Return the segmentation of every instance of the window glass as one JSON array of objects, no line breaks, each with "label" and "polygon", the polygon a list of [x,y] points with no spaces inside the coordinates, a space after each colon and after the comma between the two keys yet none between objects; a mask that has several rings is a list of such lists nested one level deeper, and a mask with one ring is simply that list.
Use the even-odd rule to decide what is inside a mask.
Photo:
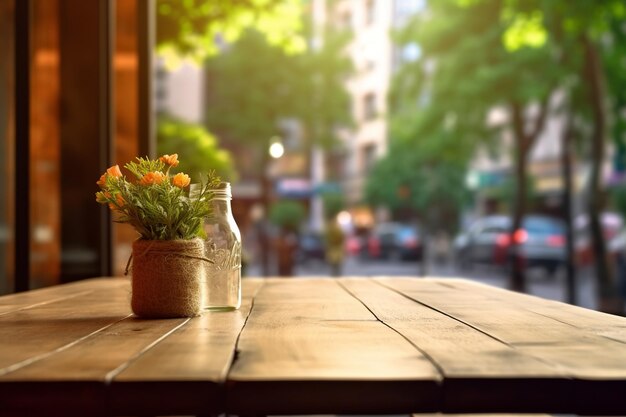
[{"label": "window glass", "polygon": [[377,114],[376,97],[374,93],[369,93],[364,96],[363,101],[364,112],[363,116],[365,120],[370,120],[375,118]]},{"label": "window glass", "polygon": [[30,216],[31,231],[30,250],[30,287],[35,288],[60,283],[61,232],[60,163],[60,69],[58,0],[37,0],[32,2],[31,44],[32,48],[31,74],[30,129],[30,189],[29,194],[31,211]]},{"label": "window glass", "polygon": [[545,235],[552,234],[560,234],[564,233],[564,229],[563,224],[557,221],[548,218],[532,217],[530,218],[526,218],[524,222],[524,227],[528,233]]}]

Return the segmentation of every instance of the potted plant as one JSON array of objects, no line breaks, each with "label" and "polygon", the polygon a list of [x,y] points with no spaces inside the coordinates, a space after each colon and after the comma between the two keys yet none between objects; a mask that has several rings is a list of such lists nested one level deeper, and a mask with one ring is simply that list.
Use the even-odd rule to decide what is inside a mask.
[{"label": "potted plant", "polygon": [[190,177],[184,173],[170,174],[170,170],[179,164],[178,154],[163,156],[155,160],[140,157],[124,166],[134,177],[131,181],[123,175],[118,165],[111,166],[100,178],[97,183],[101,190],[96,193],[96,202],[107,205],[115,213],[117,222],[130,224],[139,234],[139,238],[133,243],[132,254],[132,285],[131,308],[136,315],[148,318],[189,317],[198,315],[202,309],[202,286],[204,279],[204,262],[212,262],[204,256],[203,222],[211,213],[212,190],[221,180],[211,173],[191,199],[189,195]]}]

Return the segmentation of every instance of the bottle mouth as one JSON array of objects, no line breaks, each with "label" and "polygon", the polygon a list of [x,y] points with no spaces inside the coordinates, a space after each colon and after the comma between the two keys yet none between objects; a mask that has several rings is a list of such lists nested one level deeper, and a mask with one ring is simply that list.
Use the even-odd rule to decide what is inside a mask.
[{"label": "bottle mouth", "polygon": [[213,194],[214,198],[232,198],[231,185],[229,182],[221,182],[218,186],[210,190]]}]

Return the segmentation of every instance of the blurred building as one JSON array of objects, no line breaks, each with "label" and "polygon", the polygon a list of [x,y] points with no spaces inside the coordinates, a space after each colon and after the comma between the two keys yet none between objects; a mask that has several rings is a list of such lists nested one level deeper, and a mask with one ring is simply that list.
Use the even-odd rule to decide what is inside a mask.
[{"label": "blurred building", "polygon": [[205,79],[204,72],[201,66],[190,62],[184,62],[175,68],[168,69],[163,59],[159,59],[157,63],[157,70],[155,80],[155,105],[157,111],[191,123],[201,123],[204,119],[205,106],[204,101],[204,94],[198,94],[204,90]]},{"label": "blurred building", "polygon": [[[355,125],[353,129],[342,132],[342,150],[334,165],[339,172],[335,173],[345,194],[347,203],[363,222],[371,221],[371,216],[358,206],[362,203],[364,188],[367,176],[376,161],[386,153],[388,141],[388,128],[386,119],[387,107],[387,97],[394,68],[405,59],[415,59],[420,50],[414,45],[399,50],[392,42],[391,35],[393,29],[405,24],[411,16],[424,10],[426,0],[314,0],[312,4],[313,21],[318,27],[329,24],[341,29],[350,29],[353,37],[347,51],[353,63],[354,73],[345,83],[351,99],[351,109]],[[321,174],[313,168],[315,181],[321,181]],[[322,165],[323,158],[313,158],[313,164]]]}]

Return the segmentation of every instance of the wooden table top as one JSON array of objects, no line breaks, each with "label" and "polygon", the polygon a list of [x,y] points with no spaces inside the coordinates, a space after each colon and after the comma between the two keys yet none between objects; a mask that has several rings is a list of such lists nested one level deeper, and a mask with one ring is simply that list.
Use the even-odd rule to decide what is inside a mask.
[{"label": "wooden table top", "polygon": [[420,412],[529,412],[626,414],[626,319],[458,279],[368,278],[332,279],[244,279],[242,307],[239,311],[208,313],[193,319],[139,320],[129,310],[129,281],[103,278],[0,297],[0,415],[91,415],[242,414],[394,414]]}]

